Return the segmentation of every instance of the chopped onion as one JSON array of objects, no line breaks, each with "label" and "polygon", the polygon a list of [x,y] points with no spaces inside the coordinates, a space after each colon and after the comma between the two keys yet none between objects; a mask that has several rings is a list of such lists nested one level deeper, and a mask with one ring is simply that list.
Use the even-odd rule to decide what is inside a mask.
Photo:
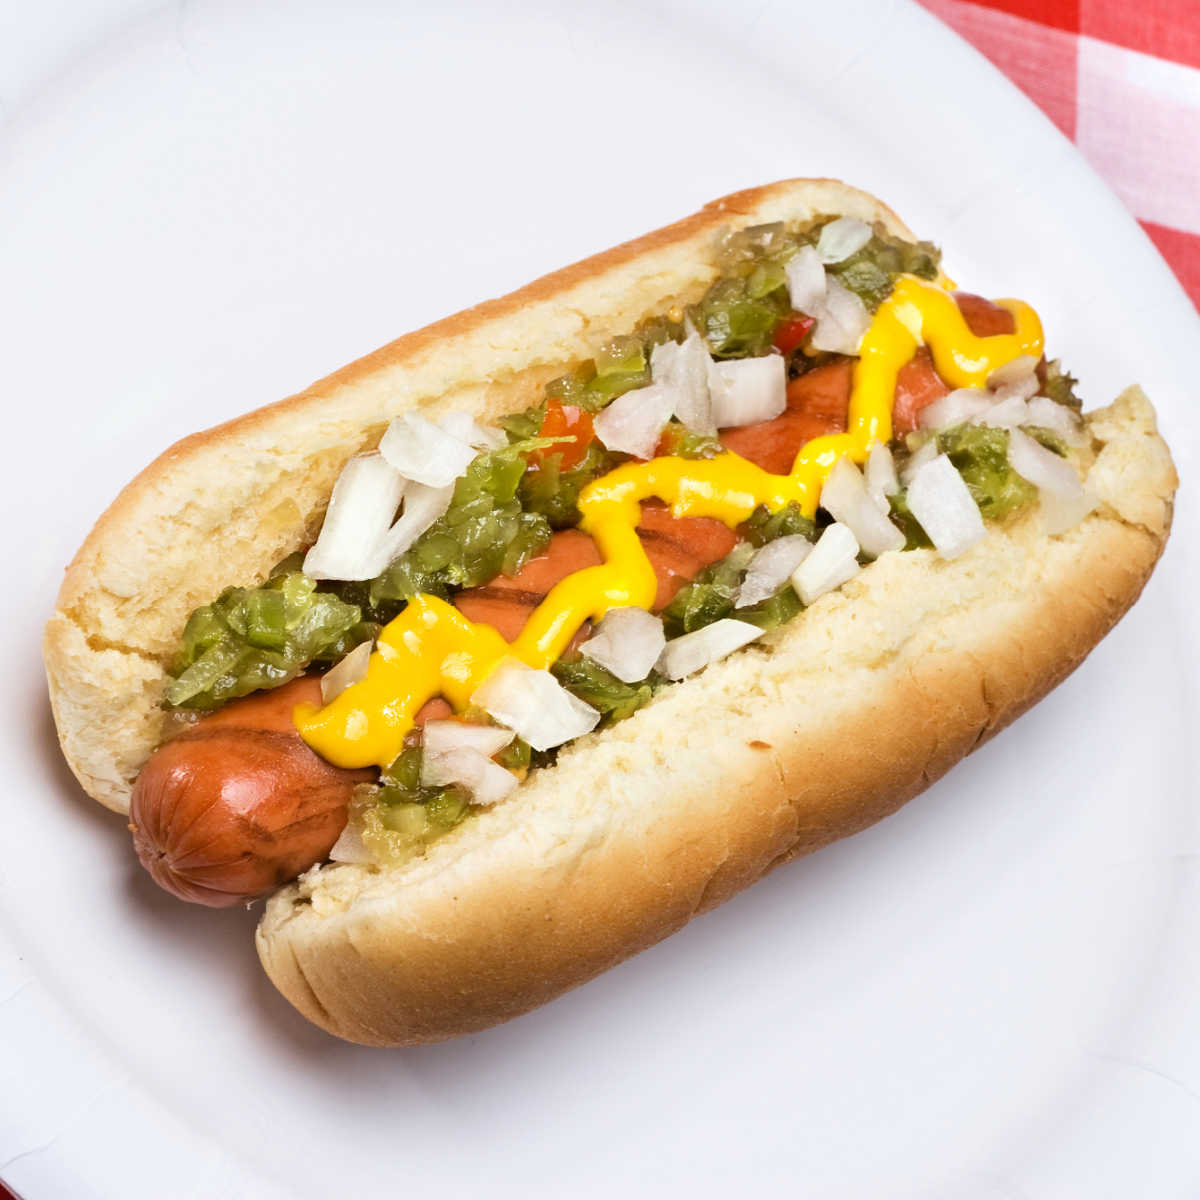
[{"label": "chopped onion", "polygon": [[[1003,399],[999,399],[974,419],[975,423],[996,428],[1014,428],[1029,421],[1029,414],[1027,404],[1019,394],[1011,394]],[[1007,389],[1002,389],[994,394],[1000,398]]]},{"label": "chopped onion", "polygon": [[983,538],[986,532],[979,509],[966,484],[947,456],[940,454],[917,470],[908,487],[907,500],[910,511],[943,557],[949,559],[957,557]]},{"label": "chopped onion", "polygon": [[858,354],[862,338],[870,326],[871,318],[860,298],[834,278],[828,277],[824,298],[809,315],[815,317],[817,322],[809,343],[814,349],[854,355]]},{"label": "chopped onion", "polygon": [[1082,438],[1082,432],[1079,420],[1073,411],[1045,396],[1035,396],[1028,400],[1028,424],[1048,429],[1058,434],[1068,441],[1078,443]]},{"label": "chopped onion", "polygon": [[461,785],[470,793],[472,804],[488,807],[507,797],[518,785],[518,781],[513,774],[479,751],[468,747],[459,747],[436,753],[427,752],[422,756],[421,784],[428,787],[442,787],[453,784]]},{"label": "chopped onion", "polygon": [[1041,518],[1043,527],[1048,534],[1053,535],[1060,534],[1074,527],[1098,506],[1097,498],[1084,488],[1077,497],[1068,498],[1040,488],[1039,493]]},{"label": "chopped onion", "polygon": [[782,356],[772,353],[765,356],[709,363],[708,380],[712,402],[713,420],[718,428],[738,427],[769,420],[781,414],[786,409],[786,365]]},{"label": "chopped onion", "polygon": [[807,244],[787,262],[785,269],[791,307],[798,312],[810,314],[823,303],[826,293],[826,273],[816,248]]},{"label": "chopped onion", "polygon": [[507,660],[494,670],[471,697],[471,702],[480,706],[495,719],[513,730],[535,750],[547,750],[593,730],[601,714],[565,689],[548,671],[533,669],[515,660]]},{"label": "chopped onion", "polygon": [[651,459],[663,430],[674,412],[676,393],[660,384],[651,384],[625,393],[617,398],[595,417],[593,425],[596,435],[608,449],[630,454],[641,459]]},{"label": "chopped onion", "polygon": [[847,456],[838,460],[822,487],[820,505],[854,535],[860,549],[874,559],[886,551],[902,549],[906,539],[899,529],[881,511],[869,493],[863,475]]},{"label": "chopped onion", "polygon": [[844,261],[867,244],[873,234],[869,225],[857,218],[844,216],[831,221],[821,229],[816,248],[818,254],[823,263],[834,264]]},{"label": "chopped onion", "polygon": [[750,561],[736,600],[735,608],[745,608],[771,598],[787,583],[791,575],[813,549],[813,544],[801,535],[791,535],[778,538],[760,548]]},{"label": "chopped onion", "polygon": [[348,688],[365,677],[372,650],[372,641],[366,641],[361,643],[344,656],[334,667],[323,675],[320,682],[322,703],[327,705]]},{"label": "chopped onion", "polygon": [[1025,401],[1036,394],[1040,385],[1036,375],[1031,375],[1012,383],[1006,383],[997,388],[993,389],[993,397],[997,403],[1006,401],[1013,397],[1017,397]]},{"label": "chopped onion", "polygon": [[429,419],[417,413],[404,413],[392,421],[380,442],[379,451],[388,462],[407,479],[433,487],[443,487],[455,481],[465,470],[476,455],[476,449],[466,441],[452,435]]},{"label": "chopped onion", "polygon": [[1014,471],[1039,488],[1066,499],[1078,499],[1083,492],[1082,484],[1074,467],[1067,461],[1048,449],[1020,430],[1014,429],[1009,432],[1009,462]]},{"label": "chopped onion", "polygon": [[634,683],[646,678],[663,650],[666,641],[661,618],[638,607],[617,607],[609,610],[597,626],[596,631],[581,647],[581,653],[594,661],[625,683]]},{"label": "chopped onion", "polygon": [[881,512],[886,515],[890,513],[889,497],[900,491],[900,485],[892,453],[886,443],[878,442],[871,448],[866,467],[866,482],[867,490]]},{"label": "chopped onion", "polygon": [[680,680],[723,658],[762,635],[763,630],[747,622],[728,618],[719,620],[692,633],[686,634],[667,643],[658,660],[658,669],[671,680]]},{"label": "chopped onion", "polygon": [[479,450],[503,448],[509,443],[503,431],[482,425],[467,413],[460,411],[453,411],[437,419],[436,424],[449,435]]},{"label": "chopped onion", "polygon": [[793,573],[791,578],[792,584],[803,603],[807,606],[855,576],[860,569],[857,559],[859,545],[851,530],[841,523],[835,522],[825,528],[813,550]]},{"label": "chopped onion", "polygon": [[1030,355],[1020,355],[990,373],[987,382],[989,388],[996,389],[1011,385],[1022,384],[1030,378],[1036,379],[1037,358]]},{"label": "chopped onion", "polygon": [[448,510],[455,488],[454,482],[442,487],[431,487],[418,483],[409,484],[405,493],[403,510],[399,518],[377,545],[374,556],[370,563],[370,573],[363,578],[373,578],[387,568],[389,564],[409,549],[417,539]]},{"label": "chopped onion", "polygon": [[515,736],[511,730],[479,723],[445,719],[427,721],[422,728],[422,746],[426,754],[437,754],[459,749],[470,749],[490,758],[510,744]]},{"label": "chopped onion", "polygon": [[703,339],[695,331],[691,331],[682,343],[666,342],[653,348],[650,359],[652,380],[674,393],[674,413],[684,425],[698,433],[716,433],[708,382],[708,369],[711,360]]},{"label": "chopped onion", "polygon": [[347,462],[335,484],[318,540],[309,550],[303,562],[303,572],[316,579],[361,580],[373,578],[379,572],[374,568],[376,548],[391,526],[406,485],[405,479],[378,453],[356,455]]},{"label": "chopped onion", "polygon": [[374,856],[363,841],[361,830],[357,823],[352,819],[348,822],[330,850],[328,856],[331,862],[349,864],[369,864],[375,861]]},{"label": "chopped onion", "polygon": [[939,452],[936,438],[931,438],[911,455],[900,471],[901,482],[906,486],[910,483],[913,476],[926,464],[936,458]]},{"label": "chopped onion", "polygon": [[923,408],[919,415],[919,424],[926,429],[940,429],[965,423],[986,413],[994,401],[991,394],[984,389],[966,388],[954,390]]}]

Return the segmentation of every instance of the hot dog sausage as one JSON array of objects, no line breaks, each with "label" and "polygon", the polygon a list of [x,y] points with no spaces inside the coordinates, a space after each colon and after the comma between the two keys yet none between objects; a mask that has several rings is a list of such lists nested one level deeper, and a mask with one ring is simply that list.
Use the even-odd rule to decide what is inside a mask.
[{"label": "hot dog sausage", "polygon": [[896,436],[902,436],[914,431],[919,427],[919,417],[922,410],[935,401],[948,394],[950,389],[936,372],[929,349],[921,347],[910,361],[898,371],[893,408],[893,431]]},{"label": "hot dog sausage", "polygon": [[[459,594],[454,600],[456,607],[471,620],[491,625],[508,641],[516,640],[533,610],[558,581],[577,571],[600,563],[600,555],[591,537],[577,529],[557,532],[544,552],[528,562],[513,578],[502,576],[488,584]],[[658,586],[654,606],[656,612],[665,607],[682,585],[692,579],[703,568],[729,554],[737,537],[721,522],[706,518],[674,518],[664,505],[645,504],[637,531],[656,575]]]},{"label": "hot dog sausage", "polygon": [[291,720],[292,709],[300,702],[320,703],[319,679],[302,678],[279,688],[239,699],[200,721],[158,749],[140,773],[131,795],[130,826],[139,860],[162,887],[184,899],[214,907],[232,906],[268,892],[325,858],[345,825],[348,801],[356,783],[371,778],[371,772],[346,772],[322,760],[302,741]]},{"label": "hot dog sausage", "polygon": [[846,430],[853,371],[853,360],[844,359],[818,367],[789,382],[787,389],[787,410],[772,420],[723,432],[720,439],[724,447],[774,474],[785,474],[791,471],[796,456],[802,447],[813,438]]},{"label": "hot dog sausage", "polygon": [[[920,411],[947,394],[951,390],[936,372],[930,351],[922,346],[910,361],[898,372],[893,410],[893,428],[896,435],[903,435],[918,429]],[[955,300],[971,332],[979,337],[1013,333],[1015,326],[1012,314],[980,296],[961,292],[955,294]]]},{"label": "hot dog sausage", "polygon": [[960,291],[954,293],[954,298],[971,332],[978,337],[994,336],[1000,334],[1012,334],[1015,329],[1015,322],[1012,314],[1007,310],[979,295]]}]

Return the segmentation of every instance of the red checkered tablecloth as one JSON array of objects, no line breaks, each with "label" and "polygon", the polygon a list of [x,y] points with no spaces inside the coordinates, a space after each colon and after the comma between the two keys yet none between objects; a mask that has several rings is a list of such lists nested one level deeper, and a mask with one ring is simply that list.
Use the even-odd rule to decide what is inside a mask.
[{"label": "red checkered tablecloth", "polygon": [[1200,0],[919,0],[976,47],[1026,93],[1076,145],[1137,218],[1200,308]]}]

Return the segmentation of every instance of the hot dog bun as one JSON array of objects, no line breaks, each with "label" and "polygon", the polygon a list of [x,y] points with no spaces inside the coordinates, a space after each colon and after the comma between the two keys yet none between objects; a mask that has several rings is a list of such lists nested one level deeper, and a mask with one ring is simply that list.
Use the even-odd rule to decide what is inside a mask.
[{"label": "hot dog bun", "polygon": [[[990,531],[985,541],[952,563],[925,551],[886,555],[798,620],[678,686],[618,726],[575,742],[504,804],[466,823],[407,866],[382,873],[351,865],[317,869],[270,900],[257,935],[260,958],[277,987],[310,1019],[341,1037],[368,1044],[399,1045],[456,1036],[525,1012],[665,936],[779,864],[867,826],[908,800],[1069,673],[1139,595],[1168,534],[1175,475],[1146,397],[1132,388],[1088,421],[1097,457],[1088,479],[1100,508],[1065,536],[1046,537],[1036,512]],[[188,612],[230,583],[261,579],[273,563],[313,537],[341,463],[376,439],[402,408],[467,409],[487,419],[534,402],[544,380],[671,299],[691,300],[712,280],[711,241],[718,227],[844,212],[913,236],[879,201],[832,180],[795,180],[736,194],[685,220],[392,343],[298,396],[180,443],[144,471],[106,512],[70,567],[45,639],[51,694],[65,754],[89,795],[125,811],[132,781],[160,738],[157,704],[167,663]]]}]

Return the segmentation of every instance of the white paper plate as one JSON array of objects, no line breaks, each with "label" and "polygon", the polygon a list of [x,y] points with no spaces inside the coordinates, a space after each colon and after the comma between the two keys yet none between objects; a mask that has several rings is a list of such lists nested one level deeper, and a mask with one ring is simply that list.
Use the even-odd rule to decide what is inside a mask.
[{"label": "white paper plate", "polygon": [[976,54],[909,3],[807,5],[248,3],[194,1],[144,16],[93,2],[73,21],[19,13],[7,46],[0,222],[9,565],[4,588],[6,801],[0,819],[0,1174],[30,1198],[345,1195],[787,1194],[820,1197],[1188,1197],[1200,1190],[1200,839],[1196,824],[1196,509],[1187,483],[1171,548],[1136,610],[1055,695],[894,819],[782,872],[661,946],[539,1012],[481,1036],[409,1053],[344,1047],[303,1023],[260,976],[251,941],[254,914],[188,910],[157,891],[135,866],[120,821],[85,800],[56,755],[36,644],[63,566],[97,514],[134,472],[176,437],[290,392],[391,336],[689,212],[734,189],[799,173],[840,175],[878,193],[945,249],[950,271],[970,289],[1030,298],[1093,405],[1140,379],[1158,404],[1186,481],[1195,480],[1197,315],[1136,225],[1050,125]]}]

